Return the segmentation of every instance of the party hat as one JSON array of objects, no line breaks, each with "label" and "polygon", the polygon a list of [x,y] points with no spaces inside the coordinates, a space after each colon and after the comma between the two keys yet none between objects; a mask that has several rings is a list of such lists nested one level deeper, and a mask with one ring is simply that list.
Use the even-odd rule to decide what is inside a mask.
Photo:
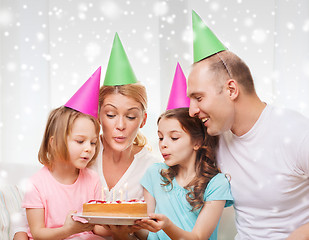
[{"label": "party hat", "polygon": [[168,110],[178,108],[182,108],[189,107],[190,103],[190,101],[188,97],[187,96],[187,88],[186,79],[184,74],[181,68],[179,63],[177,63],[177,65],[175,73],[171,90],[168,102],[167,109],[165,110]]},{"label": "party hat", "polygon": [[195,11],[192,10],[192,14],[193,36],[193,43],[194,61],[195,63],[214,54],[222,51],[227,49],[219,40],[211,30],[206,25]]},{"label": "party hat", "polygon": [[91,115],[96,118],[98,117],[98,104],[100,84],[101,67],[99,67],[93,74],[79,89],[70,99],[64,106],[78,111],[85,114]]},{"label": "party hat", "polygon": [[137,80],[129,61],[122,44],[117,33],[116,32],[114,39],[113,45],[110,56],[103,85],[108,86],[123,85],[135,83],[137,82]]}]

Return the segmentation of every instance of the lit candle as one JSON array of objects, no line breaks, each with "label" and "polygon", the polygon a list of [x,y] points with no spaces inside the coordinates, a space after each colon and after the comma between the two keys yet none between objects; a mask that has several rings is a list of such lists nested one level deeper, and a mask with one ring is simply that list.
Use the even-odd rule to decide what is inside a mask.
[{"label": "lit candle", "polygon": [[105,191],[103,187],[102,188],[102,201],[104,201],[105,195],[104,196],[104,191]]},{"label": "lit candle", "polygon": [[106,187],[103,188],[104,195],[103,193],[104,196],[103,201],[107,201],[108,188]]},{"label": "lit candle", "polygon": [[120,187],[119,194],[120,192],[120,201],[123,201],[123,191]]},{"label": "lit candle", "polygon": [[125,200],[127,203],[128,199],[128,183],[126,183],[124,184],[125,192]]}]

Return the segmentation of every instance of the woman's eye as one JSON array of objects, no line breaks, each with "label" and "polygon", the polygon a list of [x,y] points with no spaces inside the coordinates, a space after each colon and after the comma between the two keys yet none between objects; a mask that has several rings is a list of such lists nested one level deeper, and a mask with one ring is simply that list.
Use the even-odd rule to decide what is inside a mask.
[{"label": "woman's eye", "polygon": [[107,114],[105,115],[109,118],[112,118],[116,116],[113,114]]},{"label": "woman's eye", "polygon": [[164,139],[160,137],[159,136],[159,141],[162,141]]},{"label": "woman's eye", "polygon": [[177,141],[179,138],[174,137],[170,138],[174,141]]},{"label": "woman's eye", "polygon": [[96,142],[91,142],[91,145],[96,145]]},{"label": "woman's eye", "polygon": [[79,144],[81,144],[85,141],[80,140],[76,140],[76,142]]},{"label": "woman's eye", "polygon": [[137,118],[134,116],[127,116],[128,119],[133,120]]}]

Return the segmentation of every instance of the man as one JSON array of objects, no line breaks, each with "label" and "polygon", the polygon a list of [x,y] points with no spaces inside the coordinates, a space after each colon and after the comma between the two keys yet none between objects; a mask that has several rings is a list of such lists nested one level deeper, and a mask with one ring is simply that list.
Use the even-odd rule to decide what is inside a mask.
[{"label": "man", "polygon": [[[188,95],[190,99],[190,116],[197,116],[204,121],[207,131],[211,135],[218,135],[220,140],[217,155],[218,167],[231,177],[231,190],[235,201],[236,225],[238,233],[235,239],[286,239],[293,240],[309,239],[309,120],[296,112],[277,108],[262,102],[256,94],[252,77],[249,68],[238,56],[227,50],[205,25],[197,14],[193,11],[194,49],[194,64],[188,79]],[[210,45],[211,51],[207,49]]]}]

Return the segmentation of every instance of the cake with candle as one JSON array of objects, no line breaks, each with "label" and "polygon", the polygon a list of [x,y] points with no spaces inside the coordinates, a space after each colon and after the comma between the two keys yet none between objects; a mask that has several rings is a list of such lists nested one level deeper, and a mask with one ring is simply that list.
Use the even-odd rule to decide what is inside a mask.
[{"label": "cake with candle", "polygon": [[110,202],[98,200],[92,200],[87,203],[83,204],[83,215],[88,216],[101,216],[124,217],[147,217],[147,205],[145,201],[144,200],[140,200],[132,199],[133,200],[125,201],[120,201]]}]

